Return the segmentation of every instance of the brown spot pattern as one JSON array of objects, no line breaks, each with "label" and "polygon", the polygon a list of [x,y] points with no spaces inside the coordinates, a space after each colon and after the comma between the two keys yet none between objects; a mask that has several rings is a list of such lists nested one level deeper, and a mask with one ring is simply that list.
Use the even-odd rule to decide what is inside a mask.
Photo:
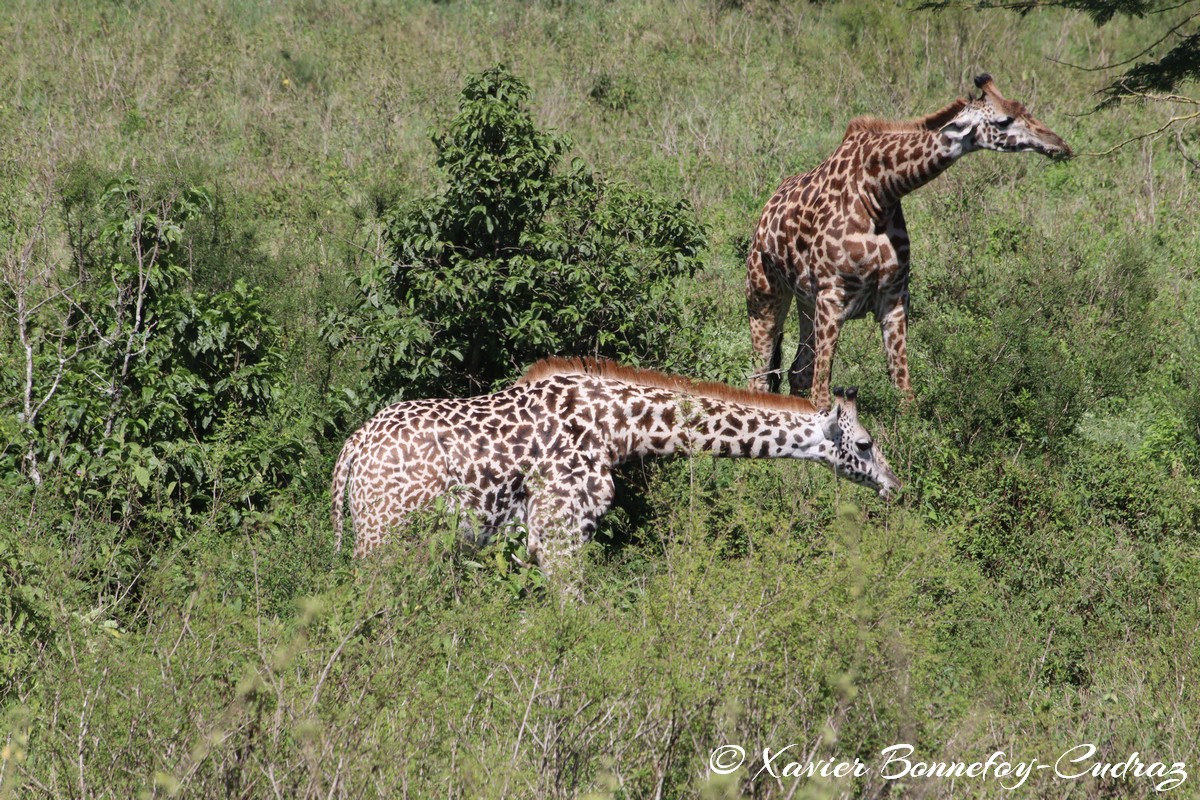
[{"label": "brown spot pattern", "polygon": [[909,239],[900,198],[937,177],[962,155],[976,149],[1040,152],[1057,158],[1071,155],[1065,142],[1027,112],[1023,105],[1000,95],[989,75],[978,77],[979,97],[960,99],[927,116],[911,121],[888,121],[865,117],[852,120],[838,149],[812,171],[786,178],[766,205],[755,231],[747,261],[747,311],[757,365],[749,386],[758,391],[779,391],[784,321],[795,299],[800,325],[800,344],[787,376],[792,395],[809,391],[816,408],[829,409],[831,368],[842,323],[872,313],[880,325],[891,378],[908,403],[913,397],[905,352],[909,296]]},{"label": "brown spot pattern", "polygon": [[[820,413],[807,401],[587,359],[548,359],[535,365],[512,387],[487,396],[403,402],[385,408],[349,437],[334,468],[332,483],[333,521],[339,548],[342,535],[344,502],[348,500],[357,556],[365,555],[393,533],[402,530],[409,515],[440,497],[460,516],[463,537],[482,544],[506,524],[524,525],[529,553],[548,575],[561,569],[590,537],[613,499],[612,466],[632,458],[702,452],[720,455],[803,459],[815,461],[886,496],[900,485],[885,458],[859,423],[854,401],[841,398],[835,408]],[[854,443],[871,442],[866,452]]]}]

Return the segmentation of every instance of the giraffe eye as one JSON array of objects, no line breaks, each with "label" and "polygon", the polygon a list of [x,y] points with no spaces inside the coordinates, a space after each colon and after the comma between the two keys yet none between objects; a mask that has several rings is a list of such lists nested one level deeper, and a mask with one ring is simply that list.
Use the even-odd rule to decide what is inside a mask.
[{"label": "giraffe eye", "polygon": [[1014,117],[1006,117],[996,121],[995,125],[1000,128],[1006,128],[1010,126],[1014,121]]},{"label": "giraffe eye", "polygon": [[858,440],[856,443],[857,448],[861,451],[866,452],[871,448],[872,444],[871,439],[865,439],[863,440]]}]

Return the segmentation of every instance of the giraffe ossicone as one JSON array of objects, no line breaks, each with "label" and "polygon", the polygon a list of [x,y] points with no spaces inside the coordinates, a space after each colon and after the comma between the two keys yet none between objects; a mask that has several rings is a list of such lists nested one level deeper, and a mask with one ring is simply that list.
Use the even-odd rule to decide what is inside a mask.
[{"label": "giraffe ossicone", "polygon": [[612,467],[631,458],[707,452],[726,457],[806,459],[823,464],[838,475],[873,489],[885,500],[901,486],[878,446],[858,421],[854,392],[842,392],[835,407],[821,412],[806,400],[715,384],[599,360],[550,358],[537,363],[513,386],[487,396],[401,402],[385,408],[349,437],[334,467],[332,486],[333,522],[340,549],[343,523],[343,499],[348,497],[357,557],[367,553],[406,524],[412,514],[444,497],[464,512],[465,537],[484,543],[506,524],[524,524],[529,553],[548,575],[564,564],[589,540],[613,499]]},{"label": "giraffe ossicone", "polygon": [[852,120],[839,147],[821,164],[808,172],[785,180],[765,206],[753,238],[747,261],[747,305],[752,341],[757,363],[749,385],[756,390],[778,391],[781,385],[782,342],[785,319],[795,299],[800,323],[800,344],[787,376],[792,395],[809,391],[817,408],[828,409],[831,368],[840,329],[845,322],[872,313],[881,326],[890,377],[907,402],[913,398],[906,351],[909,298],[910,243],[900,199],[938,176],[964,154],[982,149],[1004,152],[1038,152],[1055,159],[1069,157],[1072,152],[1064,140],[1028,113],[1023,105],[1001,95],[990,75],[983,74],[974,79],[980,95],[962,98],[921,119],[897,122],[865,117]]}]

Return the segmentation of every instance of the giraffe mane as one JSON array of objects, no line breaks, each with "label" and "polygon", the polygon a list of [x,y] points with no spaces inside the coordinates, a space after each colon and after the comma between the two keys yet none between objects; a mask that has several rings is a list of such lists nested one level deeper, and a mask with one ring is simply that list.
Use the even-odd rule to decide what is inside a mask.
[{"label": "giraffe mane", "polygon": [[807,399],[730,386],[722,383],[698,381],[690,378],[648,369],[626,366],[607,359],[548,357],[533,364],[515,384],[522,385],[560,374],[583,374],[693,395],[759,407],[811,413],[817,410]]},{"label": "giraffe mane", "polygon": [[858,131],[877,133],[909,133],[938,130],[953,119],[970,102],[962,97],[935,112],[914,120],[897,121],[865,116],[852,119],[848,126],[846,135]]}]

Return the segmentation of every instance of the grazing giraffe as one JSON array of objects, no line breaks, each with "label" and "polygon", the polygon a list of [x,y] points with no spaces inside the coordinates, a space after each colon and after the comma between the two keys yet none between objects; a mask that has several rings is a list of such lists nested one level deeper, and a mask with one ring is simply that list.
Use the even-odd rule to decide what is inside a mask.
[{"label": "grazing giraffe", "polygon": [[751,389],[779,391],[783,328],[792,300],[796,298],[800,324],[800,344],[788,374],[792,395],[811,389],[811,399],[820,410],[830,407],[829,387],[832,361],[841,324],[872,312],[881,326],[891,380],[909,404],[913,396],[907,364],[906,337],[909,297],[909,239],[901,207],[901,198],[937,177],[960,157],[976,149],[1011,152],[1034,151],[1059,159],[1072,154],[1066,142],[1029,114],[1022,104],[1002,97],[989,74],[974,78],[981,95],[957,100],[927,117],[899,123],[859,117],[850,123],[840,146],[817,168],[784,181],[766,205],[755,232],[747,262],[747,305],[757,369],[750,381]]},{"label": "grazing giraffe", "polygon": [[588,541],[613,498],[612,466],[635,457],[704,451],[727,457],[807,459],[821,463],[852,481],[873,488],[885,499],[900,486],[878,446],[858,423],[854,389],[839,393],[837,406],[822,414],[806,400],[707,383],[601,360],[549,358],[534,364],[514,386],[488,396],[403,402],[385,408],[349,437],[335,466],[332,483],[333,521],[340,550],[343,498],[348,488],[356,556],[363,556],[403,523],[409,514],[442,496],[474,518],[463,524],[467,538],[483,544],[506,522],[525,523],[529,554],[548,576]]}]

